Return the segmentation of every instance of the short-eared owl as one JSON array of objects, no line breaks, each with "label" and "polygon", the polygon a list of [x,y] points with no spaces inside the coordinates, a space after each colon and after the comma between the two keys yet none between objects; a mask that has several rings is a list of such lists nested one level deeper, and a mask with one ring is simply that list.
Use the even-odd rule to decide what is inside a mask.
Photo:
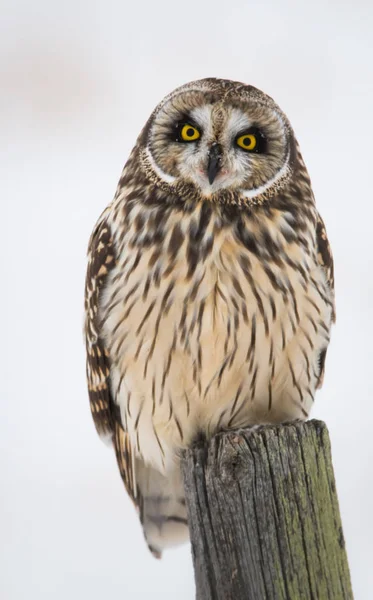
[{"label": "short-eared owl", "polygon": [[323,222],[316,209],[310,180],[288,119],[271,98],[252,86],[225,80],[207,79],[186,84],[168,95],[151,114],[123,170],[114,199],[100,217],[90,240],[86,292],[86,317],[87,375],[92,416],[99,434],[111,440],[126,489],[138,508],[148,546],[157,557],[164,548],[187,540],[188,532],[179,464],[179,450],[190,445],[201,433],[209,437],[221,429],[308,417],[316,391],[323,379],[325,358],[334,312],[333,262]]}]

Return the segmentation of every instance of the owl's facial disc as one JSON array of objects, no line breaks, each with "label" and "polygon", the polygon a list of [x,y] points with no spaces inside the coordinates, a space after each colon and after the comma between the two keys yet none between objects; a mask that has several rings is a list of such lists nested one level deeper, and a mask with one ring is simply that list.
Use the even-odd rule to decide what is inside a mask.
[{"label": "owl's facial disc", "polygon": [[219,191],[226,190],[234,191],[247,198],[252,198],[276,183],[277,179],[283,177],[289,163],[289,145],[286,126],[279,111],[263,102],[231,97],[227,99],[196,91],[177,95],[164,104],[155,116],[150,132],[147,150],[155,173],[165,182],[176,185],[183,181],[194,184],[204,197],[219,197]]}]

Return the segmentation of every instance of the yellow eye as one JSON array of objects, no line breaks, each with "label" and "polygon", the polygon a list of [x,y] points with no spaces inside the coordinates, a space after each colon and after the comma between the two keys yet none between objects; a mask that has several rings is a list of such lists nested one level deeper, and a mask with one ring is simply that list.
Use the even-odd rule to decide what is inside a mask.
[{"label": "yellow eye", "polygon": [[254,150],[256,148],[257,144],[257,139],[256,135],[252,134],[245,134],[237,138],[236,142],[238,146],[245,150],[250,151]]},{"label": "yellow eye", "polygon": [[181,129],[180,134],[181,139],[186,142],[189,142],[194,141],[200,138],[200,132],[193,126],[189,124],[184,124]]}]

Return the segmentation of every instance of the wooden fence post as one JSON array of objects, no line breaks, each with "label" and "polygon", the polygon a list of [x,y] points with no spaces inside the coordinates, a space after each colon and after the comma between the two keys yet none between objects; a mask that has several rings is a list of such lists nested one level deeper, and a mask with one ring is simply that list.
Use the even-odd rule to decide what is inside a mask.
[{"label": "wooden fence post", "polygon": [[208,445],[202,443],[184,452],[182,460],[198,600],[351,600],[353,597],[333,471],[328,430],[323,422],[313,420],[276,426],[264,426],[217,434]]}]

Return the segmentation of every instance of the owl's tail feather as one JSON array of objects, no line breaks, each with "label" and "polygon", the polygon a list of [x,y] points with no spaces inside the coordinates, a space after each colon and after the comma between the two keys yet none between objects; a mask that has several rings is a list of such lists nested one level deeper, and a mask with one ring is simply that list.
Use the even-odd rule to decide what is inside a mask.
[{"label": "owl's tail feather", "polygon": [[189,534],[183,486],[179,467],[175,466],[174,470],[164,475],[150,465],[146,465],[143,461],[136,459],[136,480],[140,497],[140,518],[149,549],[156,558],[161,558],[162,550],[172,546],[180,545],[189,539]]}]

